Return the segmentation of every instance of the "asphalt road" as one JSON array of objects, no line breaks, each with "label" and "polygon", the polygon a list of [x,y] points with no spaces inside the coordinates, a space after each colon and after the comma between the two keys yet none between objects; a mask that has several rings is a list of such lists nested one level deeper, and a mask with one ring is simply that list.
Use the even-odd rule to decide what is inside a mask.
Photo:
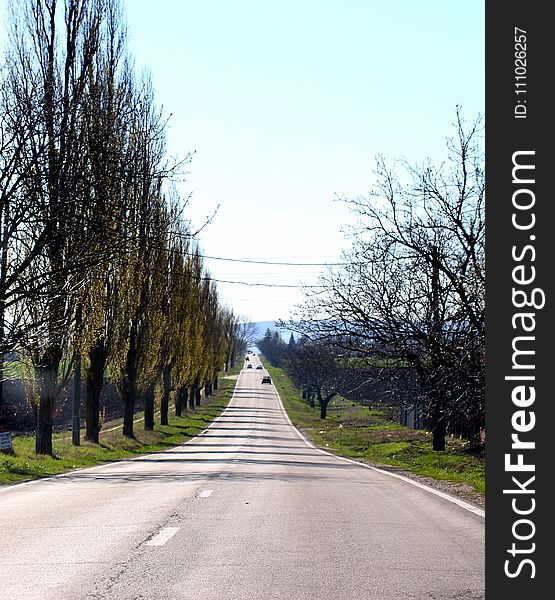
[{"label": "asphalt road", "polygon": [[309,446],[287,420],[273,385],[261,384],[263,371],[252,368],[241,372],[233,399],[223,415],[201,435],[186,444],[164,452],[0,490],[0,600],[52,599],[201,600],[372,600],[449,599],[476,600],[484,597],[484,515],[392,476],[332,456]]}]

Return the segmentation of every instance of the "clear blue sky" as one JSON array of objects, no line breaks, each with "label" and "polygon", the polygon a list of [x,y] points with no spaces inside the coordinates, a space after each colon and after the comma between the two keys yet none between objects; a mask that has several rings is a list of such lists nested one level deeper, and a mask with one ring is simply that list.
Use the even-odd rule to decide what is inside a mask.
[{"label": "clear blue sky", "polygon": [[[171,153],[183,155],[196,150],[183,194],[193,193],[188,216],[198,224],[220,204],[216,219],[200,236],[205,253],[211,256],[320,262],[337,260],[341,249],[349,246],[340,229],[353,219],[343,204],[334,201],[335,194],[353,196],[364,194],[371,187],[374,159],[377,154],[419,162],[429,156],[441,161],[458,103],[469,120],[484,110],[484,1],[472,0],[461,2],[442,0],[167,0],[125,0],[130,47],[137,65],[150,70],[158,101],[171,116],[168,143]],[[219,284],[220,298],[238,313],[254,321],[287,318],[293,306],[304,298],[299,290]],[[315,283],[318,268],[245,265],[208,260],[213,278],[290,285]]]}]

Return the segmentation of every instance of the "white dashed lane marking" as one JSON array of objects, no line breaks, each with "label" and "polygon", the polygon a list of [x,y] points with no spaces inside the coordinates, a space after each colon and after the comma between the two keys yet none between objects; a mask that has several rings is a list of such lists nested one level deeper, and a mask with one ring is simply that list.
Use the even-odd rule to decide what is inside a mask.
[{"label": "white dashed lane marking", "polygon": [[208,490],[208,489],[200,492],[197,497],[201,498],[205,498],[210,496],[213,492],[213,490]]},{"label": "white dashed lane marking", "polygon": [[178,532],[180,528],[178,527],[168,527],[159,531],[153,538],[146,542],[146,545],[153,546],[162,546]]}]

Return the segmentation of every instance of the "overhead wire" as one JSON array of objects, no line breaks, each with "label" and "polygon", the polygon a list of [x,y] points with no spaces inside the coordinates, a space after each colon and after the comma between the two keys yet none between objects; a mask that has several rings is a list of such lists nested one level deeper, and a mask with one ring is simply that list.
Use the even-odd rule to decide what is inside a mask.
[{"label": "overhead wire", "polygon": [[290,266],[347,266],[348,263],[319,263],[297,262],[266,261],[265,260],[242,259],[219,257],[204,255],[200,255],[204,258],[208,259],[232,262],[243,263],[260,264],[267,265]]},{"label": "overhead wire", "polygon": [[[275,261],[252,259],[245,259],[222,257],[208,255],[198,252],[182,249],[157,247],[157,249],[171,254],[175,253],[190,256],[196,256],[202,259],[225,261],[236,263],[257,264],[281,266],[313,266],[318,267],[347,266],[348,263],[331,263]],[[197,279],[203,280],[208,279],[217,283],[241,285],[251,287],[287,288],[296,289],[323,289],[322,285],[282,284],[276,284],[257,282],[250,282],[231,280],[216,279],[212,277],[201,277]]]}]

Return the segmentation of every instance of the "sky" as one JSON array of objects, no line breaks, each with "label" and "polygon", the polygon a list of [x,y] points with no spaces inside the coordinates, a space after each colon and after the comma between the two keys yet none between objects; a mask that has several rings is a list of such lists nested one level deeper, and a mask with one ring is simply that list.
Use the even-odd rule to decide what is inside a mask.
[{"label": "sky", "polygon": [[[338,198],[365,195],[371,187],[376,155],[422,162],[428,157],[441,162],[445,154],[445,139],[452,134],[456,104],[468,120],[484,112],[484,1],[455,2],[440,0],[186,0],[124,0],[130,48],[137,67],[150,73],[158,103],[169,117],[168,152],[181,158],[194,151],[185,182],[180,183],[182,197],[191,196],[185,214],[197,229],[218,209],[213,221],[198,234],[205,256],[259,261],[301,263],[334,263],[352,243],[342,231],[355,218]],[[206,266],[215,280],[247,283],[218,283],[220,300],[241,317],[254,321],[285,320],[304,298],[301,288],[260,286],[255,284],[298,286],[316,284],[321,266],[286,266],[242,263],[206,258]]]}]

